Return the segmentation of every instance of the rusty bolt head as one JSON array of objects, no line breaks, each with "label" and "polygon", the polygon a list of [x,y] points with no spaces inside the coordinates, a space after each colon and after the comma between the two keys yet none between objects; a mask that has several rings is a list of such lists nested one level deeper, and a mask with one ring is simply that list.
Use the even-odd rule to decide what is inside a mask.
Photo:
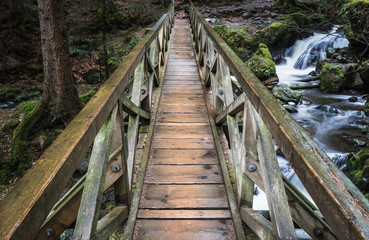
[{"label": "rusty bolt head", "polygon": [[218,92],[219,95],[223,95],[224,93],[224,92],[221,88]]},{"label": "rusty bolt head", "polygon": [[321,228],[317,227],[314,228],[314,233],[316,236],[320,236],[323,235],[323,230]]},{"label": "rusty bolt head", "polygon": [[143,90],[142,88],[141,93],[143,96],[146,92],[146,90],[144,89]]}]

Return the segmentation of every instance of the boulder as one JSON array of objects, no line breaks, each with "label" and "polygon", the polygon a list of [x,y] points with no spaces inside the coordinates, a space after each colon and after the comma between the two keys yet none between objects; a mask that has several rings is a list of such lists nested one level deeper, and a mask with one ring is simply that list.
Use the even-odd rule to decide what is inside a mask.
[{"label": "boulder", "polygon": [[352,46],[357,47],[361,49],[367,49],[369,36],[369,32],[367,27],[369,26],[369,1],[365,0],[353,0],[343,6],[342,12],[349,19],[350,24],[345,27],[345,34],[349,41]]},{"label": "boulder", "polygon": [[343,170],[345,174],[349,177],[354,184],[358,186],[360,190],[364,191],[368,191],[369,189],[368,181],[369,179],[369,146],[367,145],[354,156],[350,158],[346,166]]},{"label": "boulder", "polygon": [[280,100],[284,103],[292,102],[297,103],[299,102],[302,95],[303,94],[299,91],[293,90],[287,85],[282,83],[279,83],[272,88],[272,93],[276,98]]},{"label": "boulder", "polygon": [[259,80],[263,81],[272,78],[277,78],[275,63],[272,59],[272,57],[267,46],[265,44],[261,43],[260,42],[258,49],[254,54],[246,63],[246,64],[259,79]]},{"label": "boulder", "polygon": [[345,80],[344,71],[341,65],[325,64],[322,69],[321,73],[320,82],[320,86],[321,90],[325,90],[325,91],[333,93],[337,93],[343,89],[344,87]]}]

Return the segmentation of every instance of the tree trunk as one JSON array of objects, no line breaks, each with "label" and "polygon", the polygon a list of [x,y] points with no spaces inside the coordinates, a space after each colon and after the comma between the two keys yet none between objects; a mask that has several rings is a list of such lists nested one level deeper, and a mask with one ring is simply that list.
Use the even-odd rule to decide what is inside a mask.
[{"label": "tree trunk", "polygon": [[44,90],[39,107],[39,113],[42,117],[43,123],[48,126],[61,123],[67,125],[81,109],[81,105],[77,91],[74,85],[71,68],[69,61],[69,53],[67,35],[64,14],[63,0],[38,0],[41,35],[41,40],[44,74]]}]

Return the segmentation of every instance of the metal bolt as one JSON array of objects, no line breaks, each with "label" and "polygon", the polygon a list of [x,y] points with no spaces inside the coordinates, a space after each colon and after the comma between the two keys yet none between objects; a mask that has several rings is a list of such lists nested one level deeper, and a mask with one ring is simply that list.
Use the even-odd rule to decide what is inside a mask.
[{"label": "metal bolt", "polygon": [[317,227],[315,228],[314,229],[314,234],[317,236],[321,236],[323,234],[323,230],[321,228]]},{"label": "metal bolt", "polygon": [[234,93],[238,94],[239,93],[239,89],[235,89],[234,92]]},{"label": "metal bolt", "polygon": [[112,164],[111,168],[112,172],[116,173],[120,171],[121,168],[119,164],[115,163],[113,164]]},{"label": "metal bolt", "polygon": [[248,171],[253,172],[257,170],[257,168],[256,164],[252,163],[250,163],[247,167]]},{"label": "metal bolt", "polygon": [[219,95],[223,95],[224,93],[224,91],[223,90],[219,90],[218,93]]},{"label": "metal bolt", "polygon": [[144,89],[143,90],[142,88],[141,93],[143,96],[146,92],[146,90]]},{"label": "metal bolt", "polygon": [[50,237],[54,236],[55,232],[54,229],[50,228],[48,228],[45,233],[46,233],[47,238],[48,237]]},{"label": "metal bolt", "polygon": [[130,91],[129,88],[127,88],[124,90],[128,93]]}]

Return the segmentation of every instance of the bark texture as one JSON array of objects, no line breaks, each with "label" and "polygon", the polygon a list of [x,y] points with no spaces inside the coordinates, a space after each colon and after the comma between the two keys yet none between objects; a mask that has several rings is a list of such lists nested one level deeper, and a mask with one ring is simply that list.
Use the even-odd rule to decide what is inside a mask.
[{"label": "bark texture", "polygon": [[42,122],[46,125],[62,123],[66,126],[81,109],[81,105],[76,88],[74,86],[71,69],[69,61],[68,44],[64,14],[63,1],[59,0],[39,0],[38,3],[40,23],[41,33],[41,39],[44,74],[44,90],[39,107],[39,113],[42,117]]}]

